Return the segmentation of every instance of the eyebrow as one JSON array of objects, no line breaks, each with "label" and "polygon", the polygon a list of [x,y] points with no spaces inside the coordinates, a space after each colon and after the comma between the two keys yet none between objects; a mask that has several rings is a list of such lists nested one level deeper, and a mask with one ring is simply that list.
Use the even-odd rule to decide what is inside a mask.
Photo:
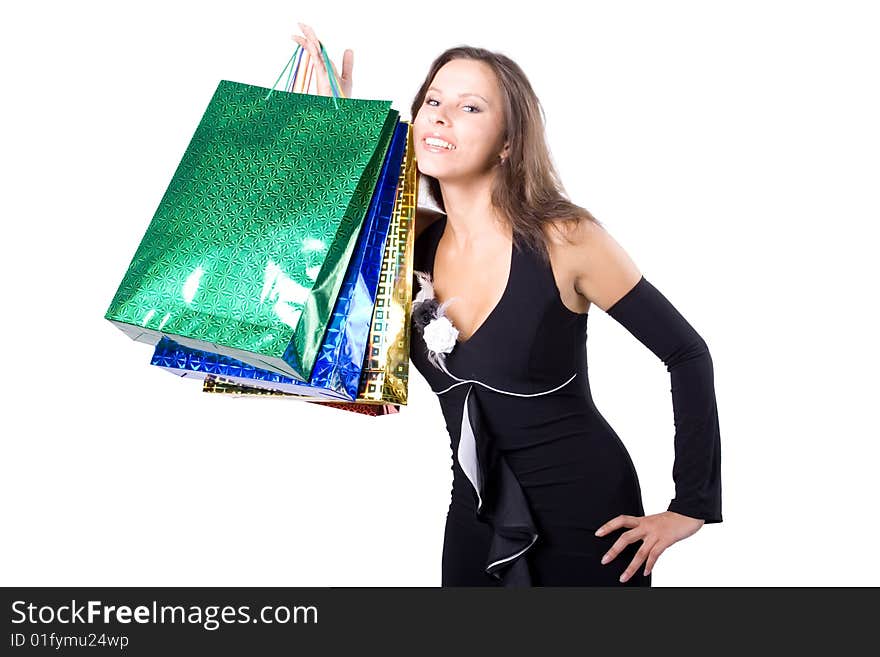
[{"label": "eyebrow", "polygon": [[[488,100],[482,96],[475,93],[467,92],[459,94],[459,98],[467,96],[474,96],[479,98],[483,100],[487,105],[490,104]],[[436,91],[442,93],[440,89],[432,86],[426,91],[432,91],[430,90]]]}]

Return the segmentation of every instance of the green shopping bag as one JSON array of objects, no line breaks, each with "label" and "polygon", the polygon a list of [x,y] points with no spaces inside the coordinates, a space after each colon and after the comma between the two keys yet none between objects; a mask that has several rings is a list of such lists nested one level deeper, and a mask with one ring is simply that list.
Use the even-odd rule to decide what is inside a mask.
[{"label": "green shopping bag", "polygon": [[134,339],[155,345],[163,335],[191,348],[215,352],[302,380],[308,380],[400,115],[389,101],[354,99],[293,93],[224,80],[220,81],[104,317]]}]

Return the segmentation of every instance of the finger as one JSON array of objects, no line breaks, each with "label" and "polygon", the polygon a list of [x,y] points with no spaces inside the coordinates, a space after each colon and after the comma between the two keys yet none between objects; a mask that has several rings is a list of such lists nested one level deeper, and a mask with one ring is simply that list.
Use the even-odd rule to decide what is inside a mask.
[{"label": "finger", "polygon": [[621,526],[621,516],[617,516],[608,522],[599,527],[596,531],[594,535],[600,536],[604,535],[609,532],[614,530]]},{"label": "finger", "polygon": [[316,49],[320,50],[320,43],[313,29],[309,26],[305,24],[301,23],[299,24],[303,31],[306,36],[310,41]]},{"label": "finger", "polygon": [[309,43],[311,40],[308,33],[310,28],[304,24],[298,21],[298,25],[304,36],[298,38],[305,42]]},{"label": "finger", "polygon": [[595,533],[595,535],[600,536],[604,535],[621,527],[625,526],[632,527],[637,526],[638,522],[637,517],[626,515],[619,515],[607,523],[603,524]]},{"label": "finger", "polygon": [[354,54],[352,49],[346,49],[343,56],[342,69],[342,79],[346,81],[351,81],[352,77],[353,63]]},{"label": "finger", "polygon": [[302,22],[298,22],[298,25],[306,36],[310,38],[314,35],[313,29],[309,25]]},{"label": "finger", "polygon": [[650,547],[645,542],[636,553],[628,566],[620,576],[619,581],[623,583],[629,580],[633,574],[637,572],[639,567],[645,560],[650,551]]},{"label": "finger", "polygon": [[326,64],[324,59],[320,42],[316,38],[311,41],[311,51],[312,55],[316,60],[315,65],[319,67],[319,72],[323,78],[329,82],[329,77],[327,74]]},{"label": "finger", "polygon": [[644,536],[644,531],[641,531],[637,528],[635,528],[623,533],[601,559],[601,564],[606,564],[613,560],[626,546],[640,539]]},{"label": "finger", "polygon": [[325,85],[329,89],[329,78],[326,72],[326,67],[318,49],[314,42],[311,38],[307,40],[307,47],[314,69],[318,76],[318,82]]},{"label": "finger", "polygon": [[665,550],[667,546],[658,541],[657,541],[650,552],[646,561],[644,574],[649,575],[659,557]]},{"label": "finger", "polygon": [[299,22],[298,24],[305,37],[310,53],[312,53],[313,49],[316,45],[317,39],[312,29],[307,25],[303,23]]}]

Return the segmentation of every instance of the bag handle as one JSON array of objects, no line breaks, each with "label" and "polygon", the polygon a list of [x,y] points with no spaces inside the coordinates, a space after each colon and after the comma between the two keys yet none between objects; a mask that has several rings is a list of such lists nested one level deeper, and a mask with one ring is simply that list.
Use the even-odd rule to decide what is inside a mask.
[{"label": "bag handle", "polygon": [[[314,64],[308,51],[302,49],[300,59],[297,64],[297,71],[293,74],[293,79],[288,86],[287,91],[293,93],[307,93],[310,88],[314,69]],[[307,70],[303,74],[299,67],[303,61],[308,62]]]},{"label": "bag handle", "polygon": [[[290,90],[291,84],[290,84],[292,77],[295,84],[297,80],[299,68],[302,58],[297,59],[297,55],[309,55],[303,50],[301,45],[298,44],[293,54],[281,72],[264,100],[268,100],[284,73],[290,68],[285,86]],[[338,108],[336,98],[341,97],[346,97],[338,87],[335,74],[332,74],[333,68],[322,42],[319,41],[321,51],[325,64],[333,95],[334,106]],[[310,81],[314,63],[310,61],[307,80]],[[296,59],[295,69],[293,64]]]}]

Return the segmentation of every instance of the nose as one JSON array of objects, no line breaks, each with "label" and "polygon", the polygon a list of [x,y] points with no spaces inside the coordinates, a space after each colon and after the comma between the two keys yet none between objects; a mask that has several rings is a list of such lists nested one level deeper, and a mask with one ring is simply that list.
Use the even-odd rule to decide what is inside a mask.
[{"label": "nose", "polygon": [[439,108],[434,108],[434,112],[431,118],[431,124],[439,124],[446,125],[447,123],[445,116],[439,111]]}]

